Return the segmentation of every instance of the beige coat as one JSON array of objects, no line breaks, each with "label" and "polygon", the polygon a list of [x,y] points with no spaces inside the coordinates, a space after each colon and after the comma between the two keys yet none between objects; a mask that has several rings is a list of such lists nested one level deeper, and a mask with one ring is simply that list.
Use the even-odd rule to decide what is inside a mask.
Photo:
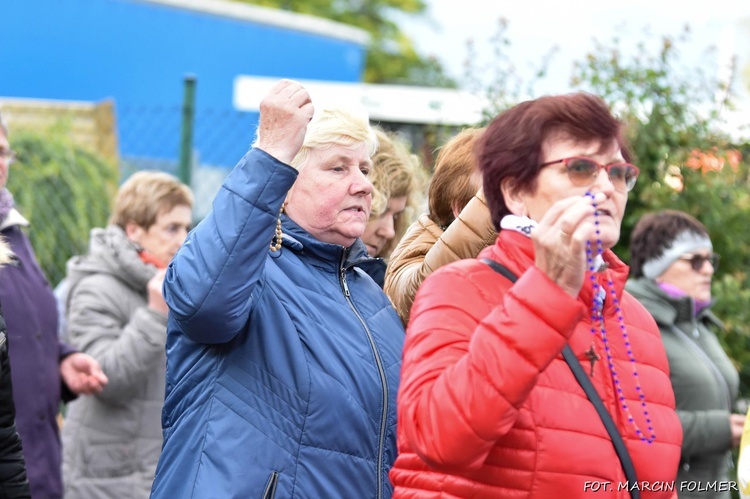
[{"label": "beige coat", "polygon": [[484,196],[481,192],[471,199],[451,225],[444,231],[431,220],[425,213],[410,227],[392,254],[386,272],[384,289],[405,325],[409,322],[409,312],[418,288],[426,277],[436,269],[457,260],[476,257],[482,249],[493,243],[497,237]]}]

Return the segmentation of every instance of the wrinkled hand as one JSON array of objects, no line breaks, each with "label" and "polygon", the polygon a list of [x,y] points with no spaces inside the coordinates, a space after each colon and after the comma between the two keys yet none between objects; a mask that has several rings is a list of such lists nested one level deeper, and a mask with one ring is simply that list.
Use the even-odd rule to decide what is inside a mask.
[{"label": "wrinkled hand", "polygon": [[532,240],[535,248],[536,266],[571,296],[577,297],[583,284],[587,267],[586,242],[594,239],[596,233],[592,218],[595,210],[592,203],[601,203],[606,199],[606,195],[598,192],[593,199],[588,196],[578,196],[562,199],[552,205],[532,233]]},{"label": "wrinkled hand", "polygon": [[730,414],[729,419],[730,424],[731,436],[732,448],[738,448],[740,444],[746,418],[745,415],[739,414]]},{"label": "wrinkled hand", "polygon": [[164,315],[168,315],[169,309],[163,297],[163,282],[166,273],[166,269],[161,269],[147,282],[148,304],[149,308]]},{"label": "wrinkled hand", "polygon": [[299,83],[291,80],[281,79],[262,100],[260,104],[260,116],[257,146],[270,155],[282,162],[289,164],[302,146],[308,124],[312,118],[314,109],[310,96],[306,89]]},{"label": "wrinkled hand", "polygon": [[69,389],[74,393],[87,395],[101,392],[104,387],[108,382],[107,376],[103,372],[98,362],[92,357],[84,353],[72,353],[64,358],[60,364],[60,372],[62,379]]}]

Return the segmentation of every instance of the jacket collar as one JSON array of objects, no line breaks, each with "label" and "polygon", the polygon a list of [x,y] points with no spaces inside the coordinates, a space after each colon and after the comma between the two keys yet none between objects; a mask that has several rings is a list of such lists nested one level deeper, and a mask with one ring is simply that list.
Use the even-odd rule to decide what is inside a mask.
[{"label": "jacket collar", "polygon": [[15,208],[11,208],[7,216],[0,226],[0,230],[4,230],[10,227],[15,225],[22,226],[29,226],[29,221],[18,212]]},{"label": "jacket collar", "polygon": [[427,214],[421,214],[418,218],[416,223],[424,230],[428,232],[432,236],[436,239],[439,239],[443,235],[444,231],[441,227],[436,224]]},{"label": "jacket collar", "polygon": [[282,238],[282,246],[298,253],[304,253],[314,258],[319,266],[330,267],[337,269],[348,269],[365,261],[378,260],[368,256],[364,243],[358,238],[350,247],[319,241],[285,214],[281,215],[283,237]]},{"label": "jacket collar", "polygon": [[93,274],[106,274],[114,276],[134,289],[140,292],[145,292],[149,280],[153,277],[157,270],[155,266],[144,262],[140,257],[135,243],[130,241],[122,228],[114,224],[103,228],[95,228],[90,231],[88,254],[71,257],[67,264],[67,272],[70,289],[86,276]]},{"label": "jacket collar", "polygon": [[[626,289],[645,305],[658,324],[667,325],[673,325],[685,322],[692,322],[694,303],[690,297],[673,297],[664,292],[653,279],[643,277],[628,281]],[[708,306],[697,315],[696,319],[709,322],[723,330],[724,325],[711,311],[712,304]]]},{"label": "jacket collar", "polygon": [[[492,258],[504,263],[512,271],[519,276],[535,263],[535,254],[533,244],[529,236],[514,230],[501,230],[494,246],[490,250]],[[606,250],[602,256],[607,267],[598,273],[597,281],[601,287],[609,293],[608,279],[611,279],[618,299],[621,297],[630,268],[622,262],[611,250]],[[588,270],[579,297],[585,304],[590,305],[592,298],[592,287],[590,283],[590,273]]]}]

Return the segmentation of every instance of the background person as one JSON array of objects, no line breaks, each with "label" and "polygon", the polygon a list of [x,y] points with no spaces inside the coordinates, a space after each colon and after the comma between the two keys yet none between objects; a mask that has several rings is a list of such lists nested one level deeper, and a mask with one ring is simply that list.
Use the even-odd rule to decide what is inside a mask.
[{"label": "background person", "polygon": [[361,240],[370,212],[372,185],[368,178],[377,142],[366,116],[341,109],[322,109],[315,114],[308,92],[298,83],[282,79],[261,101],[257,143],[228,176],[213,203],[212,212],[193,230],[169,267],[164,283],[165,297],[170,310],[167,345],[167,393],[163,421],[165,441],[153,487],[152,498],[223,497],[311,497],[390,498],[388,472],[395,457],[396,398],[403,338],[402,324],[380,287],[357,265],[370,259]]},{"label": "background person", "polygon": [[[669,362],[670,377],[675,396],[677,411],[683,431],[682,453],[677,479],[678,483],[690,481],[704,483],[729,480],[730,451],[739,446],[745,415],[732,413],[739,389],[739,374],[713,332],[724,327],[711,311],[711,282],[718,263],[718,254],[714,253],[708,231],[698,220],[686,213],[672,209],[644,215],[635,226],[630,241],[632,278],[625,288],[646,307],[658,324]],[[730,498],[730,492],[703,491],[682,491],[679,498]]]},{"label": "background person", "polygon": [[[31,499],[21,441],[16,428],[15,419],[15,405],[13,400],[12,385],[8,352],[7,330],[0,305],[0,497],[11,499]],[[0,239],[0,273],[3,267],[11,262],[12,253],[4,240]]]},{"label": "background person", "polygon": [[[416,294],[407,333],[398,403],[398,457],[390,475],[395,487],[394,497],[479,497],[572,498],[586,495],[586,480],[600,480],[616,484],[626,482],[626,475],[598,412],[584,393],[561,354],[566,344],[585,367],[585,373],[612,416],[636,469],[638,482],[674,481],[680,452],[681,434],[668,375],[667,358],[655,324],[643,306],[622,290],[629,270],[610,250],[619,238],[628,192],[634,186],[639,170],[629,163],[622,127],[602,100],[585,92],[526,101],[497,116],[482,135],[478,158],[488,205],[498,236],[496,244],[483,250],[478,257],[497,261],[519,277],[515,284],[479,259],[466,259],[444,266],[427,277]],[[614,487],[595,493],[603,499],[628,496]],[[642,491],[642,499],[672,497],[673,491]]]},{"label": "background person", "polygon": [[434,270],[459,259],[476,257],[481,250],[494,242],[496,235],[481,187],[481,175],[476,166],[474,147],[484,129],[470,128],[460,132],[443,146],[438,154],[433,175],[429,185],[428,198],[429,213],[422,214],[410,227],[391,255],[386,273],[384,289],[406,326],[409,320],[409,313],[416,291],[426,277]]},{"label": "background person", "polygon": [[91,230],[88,254],[70,259],[67,271],[67,333],[73,345],[97,359],[110,382],[99,395],[74,401],[69,406],[62,432],[64,485],[66,497],[148,498],[162,444],[161,413],[164,399],[166,360],[165,351],[168,308],[162,295],[162,283],[166,267],[185,239],[190,226],[193,196],[189,188],[167,173],[151,171],[141,171],[132,175],[118,190],[109,226]]},{"label": "background person", "polygon": [[51,288],[38,263],[28,237],[22,228],[29,227],[29,222],[15,209],[12,194],[5,188],[14,154],[10,148],[7,129],[0,119],[0,237],[5,238],[14,255],[14,264],[6,266],[0,274],[0,301],[3,305],[9,343],[13,345],[10,356],[17,429],[21,436],[32,498],[57,499],[62,498],[61,453],[57,415],[60,403],[69,401],[81,394],[90,394],[100,392],[107,380],[98,363],[91,357],[61,342],[58,336],[58,321],[56,301]]},{"label": "background person", "polygon": [[371,213],[365,231],[361,237],[369,256],[377,259],[367,265],[367,271],[379,285],[383,287],[387,262],[392,250],[404,234],[418,208],[422,198],[421,189],[423,175],[420,161],[415,154],[411,154],[407,146],[396,134],[374,127],[378,142],[378,149],[372,159],[373,163],[369,178],[373,185]]}]

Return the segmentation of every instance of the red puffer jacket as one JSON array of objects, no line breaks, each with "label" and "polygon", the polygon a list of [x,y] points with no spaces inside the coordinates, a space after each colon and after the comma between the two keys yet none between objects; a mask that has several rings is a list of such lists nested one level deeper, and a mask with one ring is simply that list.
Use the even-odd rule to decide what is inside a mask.
[{"label": "red puffer jacket", "polygon": [[[502,263],[521,278],[514,285],[479,260],[463,260],[442,268],[427,278],[417,293],[407,333],[398,401],[398,457],[389,475],[395,487],[394,498],[565,498],[590,497],[601,499],[630,497],[622,487],[626,480],[613,445],[597,413],[578,384],[560,352],[567,341],[588,373],[590,365],[585,353],[592,345],[602,360],[594,362],[592,380],[624,438],[637,472],[643,499],[676,497],[675,477],[679,461],[682,431],[675,409],[666,356],[654,319],[633,297],[622,291],[629,269],[609,251],[603,255],[610,268],[597,281],[609,292],[606,275],[611,276],[621,305],[648,411],[657,439],[651,444],[641,441],[617,399],[615,386],[599,334],[592,335],[589,311],[593,292],[588,277],[578,299],[571,298],[534,266],[532,241],[520,233],[504,230],[495,245],[484,250],[478,258],[490,258]],[[612,299],[607,300],[604,308],[605,324],[618,376],[633,418],[646,435],[650,435]]]}]

